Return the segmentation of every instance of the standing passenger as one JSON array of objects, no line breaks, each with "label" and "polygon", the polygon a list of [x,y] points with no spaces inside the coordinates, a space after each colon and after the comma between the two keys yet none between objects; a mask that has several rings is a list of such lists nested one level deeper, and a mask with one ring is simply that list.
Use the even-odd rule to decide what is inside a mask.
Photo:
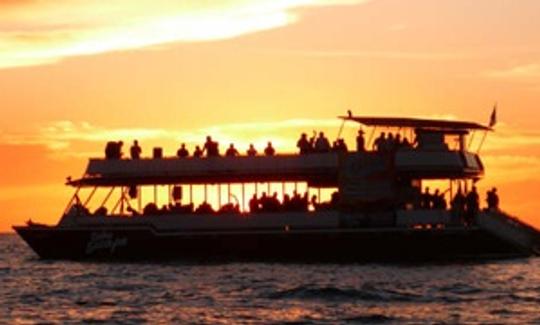
[{"label": "standing passenger", "polygon": [[479,210],[479,196],[477,192],[476,186],[472,186],[472,191],[467,194],[466,199],[466,221],[468,225],[472,224]]},{"label": "standing passenger", "polygon": [[311,148],[311,145],[308,139],[307,140],[307,135],[306,133],[302,133],[300,138],[297,143],[297,147],[299,148],[300,152],[301,155],[309,153]]},{"label": "standing passenger", "polygon": [[134,140],[134,142],[130,149],[131,158],[134,159],[140,159],[140,156],[142,151],[140,146],[139,145],[137,140]]},{"label": "standing passenger", "polygon": [[356,148],[357,152],[364,152],[365,150],[365,143],[364,132],[362,129],[358,129],[358,134],[356,138]]},{"label": "standing passenger", "polygon": [[318,137],[315,143],[315,151],[318,152],[329,152],[331,148],[330,144],[328,140],[325,136],[323,132],[320,132]]}]

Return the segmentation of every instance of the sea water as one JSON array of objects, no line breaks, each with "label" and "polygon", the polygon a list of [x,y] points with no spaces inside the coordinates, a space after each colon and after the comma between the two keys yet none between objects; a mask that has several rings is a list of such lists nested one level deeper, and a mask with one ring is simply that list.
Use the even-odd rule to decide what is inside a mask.
[{"label": "sea water", "polygon": [[308,324],[363,323],[490,323],[511,324],[540,323],[540,258],[414,265],[392,264],[292,264],[270,263],[112,263],[49,261],[40,260],[16,235],[0,235],[0,323],[16,324],[53,323],[117,323],[128,324],[151,323],[191,323],[226,324],[250,323],[271,324],[291,323]]}]

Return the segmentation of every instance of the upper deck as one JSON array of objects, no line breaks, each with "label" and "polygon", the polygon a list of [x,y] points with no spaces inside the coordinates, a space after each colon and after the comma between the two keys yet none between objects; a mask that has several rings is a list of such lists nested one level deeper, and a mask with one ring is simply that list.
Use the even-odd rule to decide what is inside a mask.
[{"label": "upper deck", "polygon": [[[320,187],[337,187],[344,176],[348,178],[370,177],[370,173],[385,173],[386,177],[404,176],[417,179],[460,178],[480,178],[485,170],[477,154],[468,151],[465,145],[465,137],[469,132],[478,130],[487,131],[492,129],[472,122],[402,118],[368,117],[341,116],[344,121],[353,121],[372,127],[407,129],[415,132],[415,140],[410,146],[400,147],[382,152],[366,150],[347,152],[332,151],[323,153],[293,154],[280,154],[273,156],[202,157],[123,159],[91,159],[82,178],[68,181],[69,186],[122,186],[164,184],[202,184],[268,182],[306,182],[309,186]],[[450,149],[444,138],[449,136],[455,137],[459,145]]]}]

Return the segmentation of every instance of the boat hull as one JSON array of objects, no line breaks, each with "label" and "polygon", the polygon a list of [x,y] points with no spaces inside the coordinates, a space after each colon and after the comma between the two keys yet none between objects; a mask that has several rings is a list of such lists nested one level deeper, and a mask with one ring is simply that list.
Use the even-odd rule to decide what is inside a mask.
[{"label": "boat hull", "polygon": [[460,259],[503,258],[531,255],[529,253],[478,228],[434,229],[331,229],[251,231],[237,231],[159,232],[151,227],[95,228],[73,229],[57,227],[44,227],[27,226],[13,228],[42,259],[61,259],[82,260],[86,259],[127,260],[189,260],[206,261],[223,260],[232,261],[236,260],[312,262],[373,262],[414,261],[444,261]]}]

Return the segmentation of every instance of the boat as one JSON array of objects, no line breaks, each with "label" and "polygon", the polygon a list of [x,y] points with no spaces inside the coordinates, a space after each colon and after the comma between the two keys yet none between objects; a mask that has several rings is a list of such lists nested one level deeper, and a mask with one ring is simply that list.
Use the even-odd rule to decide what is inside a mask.
[{"label": "boat", "polygon": [[[12,227],[41,259],[94,260],[189,260],[204,261],[225,260],[316,262],[397,262],[471,260],[533,256],[540,254],[540,236],[536,229],[495,207],[474,209],[456,201],[455,197],[470,193],[484,175],[484,166],[478,153],[469,150],[468,139],[476,132],[489,132],[493,128],[473,122],[393,117],[366,117],[349,115],[339,117],[343,123],[359,123],[362,142],[356,150],[322,150],[298,154],[192,157],[163,157],[160,147],[155,149],[153,157],[130,159],[119,157],[91,158],[83,175],[66,182],[76,190],[57,225],[29,224]],[[395,130],[404,140],[376,144],[376,148],[371,148],[376,130]],[[424,200],[423,187],[431,181],[447,185],[447,190]],[[369,138],[364,138],[364,130],[371,130]],[[438,196],[438,203],[428,201]]]}]

